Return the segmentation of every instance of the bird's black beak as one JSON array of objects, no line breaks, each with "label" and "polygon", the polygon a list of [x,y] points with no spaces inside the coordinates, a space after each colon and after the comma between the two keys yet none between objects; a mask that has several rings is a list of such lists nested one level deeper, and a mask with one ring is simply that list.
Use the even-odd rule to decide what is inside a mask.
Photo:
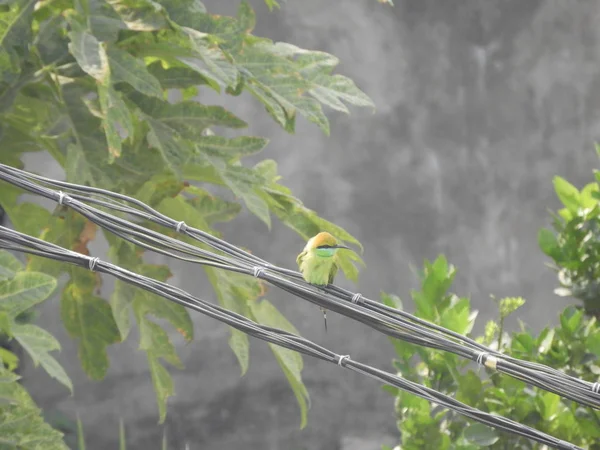
[{"label": "bird's black beak", "polygon": [[332,248],[343,249],[349,249],[350,251],[350,248],[344,245],[336,245]]}]

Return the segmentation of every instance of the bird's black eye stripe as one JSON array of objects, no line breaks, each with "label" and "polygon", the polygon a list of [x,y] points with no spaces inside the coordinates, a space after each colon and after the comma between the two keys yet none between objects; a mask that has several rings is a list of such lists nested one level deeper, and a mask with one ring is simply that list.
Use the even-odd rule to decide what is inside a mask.
[{"label": "bird's black eye stripe", "polygon": [[321,245],[316,248],[323,249],[333,248],[333,246],[329,245],[328,245]]}]

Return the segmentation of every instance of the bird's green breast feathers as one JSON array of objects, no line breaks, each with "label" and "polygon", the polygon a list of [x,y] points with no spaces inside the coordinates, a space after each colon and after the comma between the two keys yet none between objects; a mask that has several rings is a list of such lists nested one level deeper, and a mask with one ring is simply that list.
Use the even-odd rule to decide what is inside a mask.
[{"label": "bird's green breast feathers", "polygon": [[297,263],[305,281],[312,284],[319,285],[326,285],[332,283],[338,269],[337,260],[333,252],[330,256],[318,255],[320,253],[313,251],[304,251],[297,256]]}]

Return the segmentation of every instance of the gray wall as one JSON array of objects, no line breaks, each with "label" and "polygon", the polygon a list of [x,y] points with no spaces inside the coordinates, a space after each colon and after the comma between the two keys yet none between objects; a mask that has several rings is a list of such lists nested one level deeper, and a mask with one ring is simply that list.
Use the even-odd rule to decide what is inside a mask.
[{"label": "gray wall", "polygon": [[[380,290],[397,293],[410,305],[409,293],[417,281],[409,268],[444,252],[460,271],[453,291],[470,297],[480,313],[479,330],[495,310],[489,296],[522,295],[529,301],[518,317],[537,329],[556,321],[557,312],[568,302],[551,294],[556,280],[536,245],[537,229],[548,223],[547,209],[558,207],[550,181],[558,173],[580,186],[592,179],[592,169],[597,163],[592,144],[599,134],[600,92],[600,3],[593,1],[523,0],[396,0],[394,9],[369,0],[347,2],[291,1],[272,14],[257,0],[257,34],[334,54],[341,59],[340,72],[353,78],[378,106],[376,114],[354,110],[350,117],[331,113],[332,131],[328,139],[315,127],[300,120],[295,137],[282,132],[249,94],[233,99],[204,94],[203,101],[223,103],[251,124],[251,132],[273,139],[264,156],[276,159],[285,182],[308,206],[356,235],[364,245],[367,267],[361,274],[359,290],[375,299]],[[173,372],[177,395],[170,403],[166,428],[172,447],[209,450],[229,448],[268,449],[376,449],[383,443],[393,443],[395,432],[392,401],[375,382],[322,362],[305,359],[304,379],[313,400],[307,429],[299,431],[299,412],[290,389],[264,342],[252,342],[250,371],[242,378],[228,345],[226,327],[194,314],[198,339],[186,346],[176,339],[187,369]],[[111,366],[107,379],[98,383],[87,380],[79,367],[75,346],[66,336],[59,322],[58,298],[46,304],[41,322],[59,336],[65,347],[59,358],[74,378],[76,395],[72,398],[38,369],[27,368],[25,380],[40,404],[73,417],[78,411],[86,428],[91,449],[115,448],[119,416],[126,421],[133,448],[158,448],[162,427],[158,427],[154,393],[143,353],[138,351],[136,332],[126,343],[110,348]],[[329,332],[325,335],[319,309],[270,289],[268,297],[287,315],[305,336],[353,358],[391,370],[392,348],[384,337],[330,312]],[[225,237],[280,265],[292,267],[303,242],[291,230],[276,224],[271,233],[256,219],[247,215],[223,229]],[[196,269],[175,264],[175,276],[171,282],[212,299],[211,289],[197,279]],[[207,6],[214,12],[233,14],[238,3],[210,1]],[[47,169],[48,175],[60,175],[58,169]]]}]

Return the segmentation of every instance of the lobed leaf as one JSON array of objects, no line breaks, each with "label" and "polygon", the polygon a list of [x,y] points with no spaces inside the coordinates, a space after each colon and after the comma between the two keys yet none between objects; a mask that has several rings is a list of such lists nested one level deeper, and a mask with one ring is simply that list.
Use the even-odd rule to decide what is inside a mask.
[{"label": "lobed leaf", "polygon": [[106,0],[114,9],[128,29],[136,31],[155,31],[164,28],[167,24],[164,12],[160,4],[151,0]]},{"label": "lobed leaf", "polygon": [[19,405],[13,405],[9,404],[0,406],[0,444],[6,448],[41,448],[49,450],[69,450],[62,438],[62,433],[54,429],[44,422],[41,412],[37,407],[33,406],[24,407]]},{"label": "lobed leaf", "polygon": [[134,130],[130,111],[118,92],[113,89],[109,81],[98,85],[99,100],[103,116],[103,123],[109,154],[109,163],[121,156],[122,143],[123,139],[121,135],[121,131],[125,132],[127,136],[133,136]]},{"label": "lobed leaf", "polygon": [[[84,371],[93,379],[100,379],[105,376],[109,363],[105,347],[120,341],[120,334],[112,314],[109,304],[101,298],[93,295],[86,289],[82,290],[81,284],[71,281],[65,288],[61,301],[61,314],[64,325],[71,337],[78,340],[79,354]],[[92,273],[85,274],[93,277]]]},{"label": "lobed leaf", "polygon": [[[0,68],[7,69],[12,72],[20,64],[17,62],[18,54],[22,54],[31,38],[33,13],[36,0],[18,0],[9,3],[0,16]],[[1,75],[5,75],[4,69]]]},{"label": "lobed leaf", "polygon": [[580,194],[578,190],[571,184],[566,180],[559,176],[555,176],[553,180],[554,185],[556,193],[558,197],[563,204],[571,213],[576,214],[580,205]]},{"label": "lobed leaf", "polygon": [[144,61],[115,46],[108,46],[107,55],[113,82],[125,82],[142,94],[152,97],[163,98],[163,91],[159,82],[148,70]]},{"label": "lobed leaf", "polygon": [[46,300],[56,287],[56,280],[49,275],[43,273],[33,272],[18,272],[10,279],[0,283],[0,311],[6,312],[10,317],[14,318],[21,313],[38,304]]},{"label": "lobed leaf", "polygon": [[11,328],[11,332],[14,337],[28,353],[36,366],[40,364],[52,378],[54,378],[69,389],[73,394],[73,387],[72,382],[63,368],[49,352],[53,350],[60,350],[60,344],[51,334],[36,325],[28,324],[14,324]]},{"label": "lobed leaf", "polygon": [[[302,381],[301,374],[303,367],[303,361],[301,355],[297,352],[269,343],[269,345],[288,380],[298,402],[301,413],[301,428],[305,427],[307,423],[307,412],[310,405],[310,399],[307,391]],[[264,325],[279,328],[294,334],[298,334],[298,332],[292,324],[270,303],[266,299],[259,302],[251,302],[250,305],[251,312],[258,322]]]},{"label": "lobed leaf", "polygon": [[82,31],[71,31],[69,34],[70,41],[69,46],[69,50],[75,58],[82,70],[100,82],[104,81],[109,76],[109,70],[108,57],[104,48],[98,40],[92,34]]},{"label": "lobed leaf", "polygon": [[5,250],[0,250],[0,282],[14,277],[18,271],[23,270],[23,264],[13,255],[9,252]]}]

